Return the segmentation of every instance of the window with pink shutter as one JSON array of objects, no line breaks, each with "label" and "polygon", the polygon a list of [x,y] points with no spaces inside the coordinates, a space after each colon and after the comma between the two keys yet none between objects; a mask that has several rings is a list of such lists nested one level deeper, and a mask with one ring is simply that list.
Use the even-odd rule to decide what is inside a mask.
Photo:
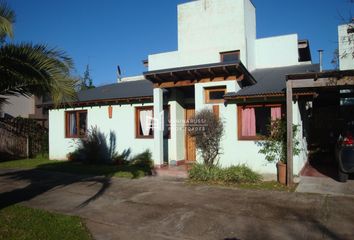
[{"label": "window with pink shutter", "polygon": [[281,114],[282,109],[280,104],[276,105],[260,105],[238,106],[238,140],[259,140],[263,136],[269,135],[269,127],[271,120],[281,119]]}]

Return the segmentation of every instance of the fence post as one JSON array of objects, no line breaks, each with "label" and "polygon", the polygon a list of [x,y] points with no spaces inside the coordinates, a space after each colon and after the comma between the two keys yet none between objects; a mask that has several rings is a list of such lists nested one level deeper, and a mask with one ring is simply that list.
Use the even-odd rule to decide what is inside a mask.
[{"label": "fence post", "polygon": [[30,150],[29,137],[26,137],[26,157],[29,158],[30,152]]}]

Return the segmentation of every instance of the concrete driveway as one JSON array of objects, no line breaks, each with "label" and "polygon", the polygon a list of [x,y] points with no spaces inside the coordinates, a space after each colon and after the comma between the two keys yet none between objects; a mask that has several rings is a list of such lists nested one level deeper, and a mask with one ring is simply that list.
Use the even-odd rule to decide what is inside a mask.
[{"label": "concrete driveway", "polygon": [[296,190],[297,192],[308,193],[313,193],[333,195],[342,196],[354,197],[354,180],[349,180],[345,183],[339,182],[329,177],[314,177],[302,176],[299,184]]},{"label": "concrete driveway", "polygon": [[114,179],[45,172],[34,170],[18,170],[8,171],[0,170],[0,208],[21,202],[28,206],[45,209],[51,211],[80,216],[84,218],[95,239],[354,239],[354,198],[340,196],[264,191],[243,190],[205,186],[192,186],[183,182],[152,177],[136,180]]}]

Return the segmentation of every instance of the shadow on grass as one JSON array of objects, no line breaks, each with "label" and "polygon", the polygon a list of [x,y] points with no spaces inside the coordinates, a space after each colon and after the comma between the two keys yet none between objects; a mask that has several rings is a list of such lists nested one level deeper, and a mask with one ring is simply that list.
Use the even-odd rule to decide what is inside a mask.
[{"label": "shadow on grass", "polygon": [[26,159],[24,158],[20,158],[17,156],[12,155],[6,152],[4,152],[0,151],[0,163],[2,162],[6,162],[10,161],[19,160]]},{"label": "shadow on grass", "polygon": [[132,166],[99,165],[88,165],[80,163],[66,162],[54,162],[39,165],[33,169],[25,170],[9,171],[0,175],[0,178],[17,181],[24,181],[29,183],[27,186],[6,192],[0,194],[0,209],[25,201],[30,200],[55,188],[62,187],[77,183],[91,182],[94,184],[100,184],[101,186],[99,190],[92,196],[91,196],[77,207],[83,207],[102,196],[111,185],[112,177],[115,176],[129,178],[139,178],[150,173],[145,169]]}]

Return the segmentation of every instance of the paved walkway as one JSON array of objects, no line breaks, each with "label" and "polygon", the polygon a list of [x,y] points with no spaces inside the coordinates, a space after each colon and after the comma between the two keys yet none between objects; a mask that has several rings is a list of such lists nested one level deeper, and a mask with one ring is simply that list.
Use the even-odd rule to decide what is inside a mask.
[{"label": "paved walkway", "polygon": [[10,171],[0,170],[0,208],[21,202],[29,206],[62,213],[81,216],[86,222],[95,239],[245,239],[354,239],[354,209],[353,198],[312,194],[242,190],[204,186],[192,186],[183,182],[151,177],[137,180],[114,179],[45,172],[36,170]]},{"label": "paved walkway", "polygon": [[[326,194],[333,195],[354,197],[354,180],[348,180],[347,182],[343,183],[337,181],[331,178],[327,177],[316,177],[302,176],[301,179],[300,183],[295,191],[305,193],[311,193]],[[354,198],[353,201],[354,203]]]}]

